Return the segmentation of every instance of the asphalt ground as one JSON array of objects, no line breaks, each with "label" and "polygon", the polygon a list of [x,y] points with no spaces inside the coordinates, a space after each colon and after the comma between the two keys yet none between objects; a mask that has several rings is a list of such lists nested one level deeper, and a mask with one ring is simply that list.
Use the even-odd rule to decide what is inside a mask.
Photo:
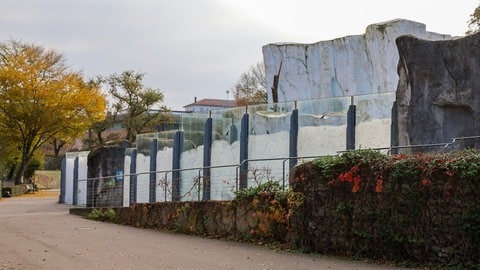
[{"label": "asphalt ground", "polygon": [[299,254],[273,250],[265,247],[220,240],[157,231],[88,220],[79,216],[69,214],[70,205],[58,204],[58,192],[32,194],[25,196],[0,199],[0,269],[149,269],[318,269],[371,269],[375,270],[386,269],[406,269],[315,255]]}]

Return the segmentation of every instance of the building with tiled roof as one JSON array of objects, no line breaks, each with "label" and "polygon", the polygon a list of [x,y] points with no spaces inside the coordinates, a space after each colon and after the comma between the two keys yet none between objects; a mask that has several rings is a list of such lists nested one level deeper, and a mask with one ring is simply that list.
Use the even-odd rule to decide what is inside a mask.
[{"label": "building with tiled roof", "polygon": [[193,103],[184,106],[185,110],[185,111],[199,113],[207,113],[208,111],[222,109],[234,107],[235,105],[233,100],[215,99],[205,99],[197,100],[197,98],[195,98]]}]

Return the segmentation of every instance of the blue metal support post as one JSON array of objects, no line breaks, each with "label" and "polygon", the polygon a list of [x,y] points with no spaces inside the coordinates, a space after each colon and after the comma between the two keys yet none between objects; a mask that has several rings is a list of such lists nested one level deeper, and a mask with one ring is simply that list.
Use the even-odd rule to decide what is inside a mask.
[{"label": "blue metal support post", "polygon": [[355,150],[355,137],[356,117],[356,105],[354,105],[354,98],[355,97],[351,96],[351,103],[349,106],[347,114],[347,122],[346,143],[346,150]]},{"label": "blue metal support post", "polygon": [[390,137],[391,142],[390,144],[391,150],[390,154],[398,154],[398,148],[393,148],[393,147],[398,146],[398,116],[397,103],[398,102],[394,101],[392,106],[391,113],[391,139]]},{"label": "blue metal support post", "polygon": [[172,176],[172,201],[179,201],[180,199],[180,186],[181,182],[180,171],[179,172],[180,167],[180,163],[181,153],[183,152],[184,146],[184,132],[182,131],[177,131],[174,136],[173,149]]},{"label": "blue metal support post", "polygon": [[131,152],[130,156],[131,160],[130,165],[130,193],[129,204],[132,205],[136,203],[137,201],[137,184],[136,165],[137,153],[137,149],[133,149]]},{"label": "blue metal support post", "polygon": [[241,121],[240,142],[240,163],[239,187],[240,189],[247,188],[248,186],[248,148],[249,126],[249,117],[248,110],[243,116]]},{"label": "blue metal support post", "polygon": [[211,164],[211,149],[213,138],[213,124],[211,116],[211,112],[210,115],[206,122],[205,121],[204,132],[203,165],[204,169],[203,170],[203,195],[202,200],[205,201],[210,200],[211,196],[211,180],[210,182],[211,172],[210,168]]},{"label": "blue metal support post", "polygon": [[73,196],[72,203],[73,205],[77,205],[78,203],[78,179],[79,161],[79,157],[76,157],[74,161],[74,165],[73,180]]},{"label": "blue metal support post", "polygon": [[158,141],[157,139],[153,139],[151,143],[150,150],[150,164],[149,185],[149,202],[151,203],[156,202],[156,173],[157,161],[156,163],[157,157],[158,145]]},{"label": "blue metal support post", "polygon": [[60,190],[59,203],[65,203],[66,184],[66,158],[65,156],[62,160],[61,165],[61,177]]},{"label": "blue metal support post", "polygon": [[296,101],[295,104],[295,108],[292,112],[290,122],[290,127],[289,148],[289,157],[291,158],[289,161],[289,171],[291,171],[297,163],[297,159],[292,157],[297,157],[298,155],[298,118],[299,120],[298,110],[296,107]]}]

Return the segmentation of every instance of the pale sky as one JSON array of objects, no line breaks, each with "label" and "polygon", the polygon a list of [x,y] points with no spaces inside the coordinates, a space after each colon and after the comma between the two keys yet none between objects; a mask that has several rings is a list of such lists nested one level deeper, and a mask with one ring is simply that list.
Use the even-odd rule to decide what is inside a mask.
[{"label": "pale sky", "polygon": [[[271,43],[283,42],[312,43],[352,35],[363,34],[368,25],[398,18],[407,19],[426,24],[428,31],[457,36],[464,35],[469,17],[480,1],[466,0],[447,1],[419,0],[388,1],[384,0],[337,0],[331,1],[309,0],[87,0],[2,0],[0,8],[0,42],[13,39],[38,45],[63,53],[72,69],[83,72],[86,78],[132,70],[146,74],[144,80],[146,86],[159,89],[165,94],[165,105],[174,110],[181,110],[194,99],[213,98],[226,99],[227,93],[237,81],[241,74],[254,64],[263,60],[262,46]],[[232,100],[232,92],[228,97]]]}]

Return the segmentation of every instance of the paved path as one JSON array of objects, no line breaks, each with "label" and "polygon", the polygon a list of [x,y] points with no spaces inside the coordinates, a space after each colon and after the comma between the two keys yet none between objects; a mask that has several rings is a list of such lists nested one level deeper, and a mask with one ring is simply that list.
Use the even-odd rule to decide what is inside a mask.
[{"label": "paved path", "polygon": [[312,256],[274,251],[260,247],[232,242],[207,239],[198,237],[161,232],[87,220],[81,217],[68,214],[69,206],[57,204],[58,197],[44,198],[21,198],[0,198],[0,269],[146,269],[316,269],[398,269],[359,262],[332,259],[319,256]]}]

